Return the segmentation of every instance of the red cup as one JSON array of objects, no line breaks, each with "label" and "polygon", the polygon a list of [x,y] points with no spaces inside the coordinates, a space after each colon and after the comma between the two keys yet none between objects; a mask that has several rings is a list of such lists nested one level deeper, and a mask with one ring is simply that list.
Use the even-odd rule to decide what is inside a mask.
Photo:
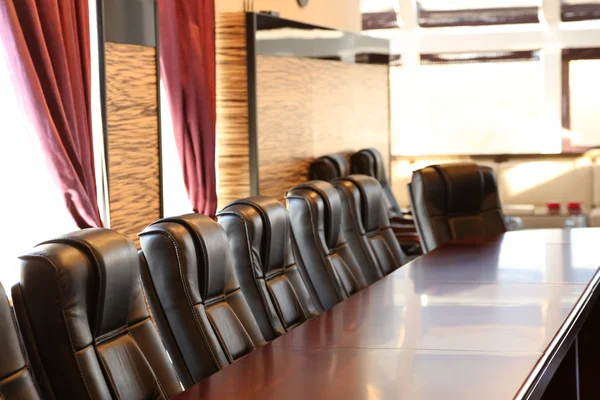
[{"label": "red cup", "polygon": [[569,214],[581,214],[582,212],[582,203],[580,202],[569,202],[567,205],[567,209]]},{"label": "red cup", "polygon": [[561,205],[560,202],[550,201],[551,202],[547,202],[547,210],[548,214],[553,215],[560,214]]}]

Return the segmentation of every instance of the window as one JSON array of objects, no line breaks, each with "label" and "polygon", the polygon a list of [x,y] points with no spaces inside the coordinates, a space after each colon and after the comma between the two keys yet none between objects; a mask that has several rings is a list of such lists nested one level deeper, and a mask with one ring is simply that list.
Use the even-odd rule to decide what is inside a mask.
[{"label": "window", "polygon": [[[23,73],[17,61],[8,57],[8,51],[15,44],[7,37],[5,41],[0,39],[0,121],[2,121],[2,132],[0,136],[0,185],[2,192],[0,199],[0,210],[5,229],[1,235],[2,245],[0,256],[0,280],[10,298],[10,287],[19,280],[20,272],[18,257],[30,251],[34,246],[43,241],[78,229],[65,204],[62,194],[49,171],[39,140],[23,108],[24,93],[17,87],[13,78]],[[94,148],[100,208],[102,219],[106,222],[108,218],[107,208],[106,180],[104,158],[104,143],[100,99],[100,90],[98,54],[98,47],[92,44],[98,43],[96,11],[96,0],[90,0],[91,58],[91,73],[92,119],[94,138]]]},{"label": "window", "polygon": [[563,124],[565,129],[566,143],[567,148],[582,149],[600,146],[600,117],[598,113],[600,106],[600,99],[598,95],[600,91],[600,78],[598,74],[600,70],[600,49],[571,49],[563,51],[563,67],[567,70],[562,72],[567,84],[564,100],[564,107]]},{"label": "window", "polygon": [[543,71],[537,50],[524,52],[427,54],[421,56],[421,66],[408,78],[402,67],[392,67],[391,78],[391,91],[393,155],[443,155],[560,152],[560,131],[553,135],[543,126],[544,84]]},{"label": "window", "polygon": [[2,192],[0,199],[0,209],[2,213],[2,223],[5,228],[2,235],[2,250],[0,254],[0,280],[8,293],[11,286],[19,280],[19,261],[17,257],[29,251],[33,246],[42,241],[77,228],[65,206],[61,194],[47,168],[37,139],[20,104],[20,96],[11,78],[11,73],[18,73],[15,68],[9,69],[11,65],[3,43],[0,40],[0,106],[0,120],[3,124],[0,139],[0,185]]},{"label": "window", "polygon": [[419,25],[423,27],[466,26],[538,23],[539,0],[418,0],[417,4]]},{"label": "window", "polygon": [[596,19],[600,19],[600,0],[562,0],[561,16],[563,21],[578,21]]}]

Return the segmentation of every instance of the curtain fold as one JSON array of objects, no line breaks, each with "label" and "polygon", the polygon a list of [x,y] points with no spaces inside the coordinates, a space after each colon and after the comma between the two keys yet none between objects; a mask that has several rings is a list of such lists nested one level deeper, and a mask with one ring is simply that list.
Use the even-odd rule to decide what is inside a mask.
[{"label": "curtain fold", "polygon": [[184,180],[190,201],[195,212],[214,217],[217,205],[215,153],[216,131],[216,90],[215,19],[214,0],[159,0],[159,26],[161,78],[166,90],[172,117],[175,140],[182,166]]},{"label": "curtain fold", "polygon": [[92,145],[89,17],[87,0],[1,0],[0,5],[0,38],[12,62],[10,66],[11,78],[19,89],[19,99],[30,117],[34,132],[38,138],[49,169],[63,192],[65,204],[79,228],[98,227],[102,225],[97,202],[93,150]]}]

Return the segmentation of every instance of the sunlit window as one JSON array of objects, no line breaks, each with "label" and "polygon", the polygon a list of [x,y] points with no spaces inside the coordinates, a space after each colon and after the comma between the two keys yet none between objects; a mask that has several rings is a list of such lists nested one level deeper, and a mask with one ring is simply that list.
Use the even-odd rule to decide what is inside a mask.
[{"label": "sunlit window", "polygon": [[0,211],[2,215],[2,224],[4,228],[1,235],[2,244],[0,254],[0,280],[8,293],[10,288],[19,278],[19,261],[17,257],[25,253],[38,243],[57,235],[78,229],[64,205],[62,196],[49,172],[43,156],[40,144],[29,122],[29,117],[23,111],[22,103],[27,93],[20,92],[13,79],[21,73],[20,67],[14,64],[15,60],[8,60],[6,49],[13,44],[0,42],[0,120],[2,124],[0,139],[0,186],[2,190],[0,198]]},{"label": "sunlit window", "polygon": [[544,92],[543,69],[536,52],[481,54],[423,55],[421,65],[409,80],[402,67],[393,67],[391,73],[392,97],[391,102],[393,153],[397,155],[495,154],[560,152],[561,132],[550,132],[543,123],[543,100]]},{"label": "sunlit window", "polygon": [[[568,135],[572,146],[581,148],[590,147],[596,147],[600,146],[600,118],[598,111],[600,108],[600,99],[597,94],[600,93],[600,79],[598,73],[600,70],[600,59],[578,59],[568,61],[569,112]],[[594,53],[600,58],[600,49],[592,49],[591,53]]]}]

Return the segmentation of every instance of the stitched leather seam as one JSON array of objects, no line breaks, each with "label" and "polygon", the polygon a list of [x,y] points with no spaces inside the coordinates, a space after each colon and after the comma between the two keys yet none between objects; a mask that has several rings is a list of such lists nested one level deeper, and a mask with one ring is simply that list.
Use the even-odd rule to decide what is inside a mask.
[{"label": "stitched leather seam", "polygon": [[221,333],[216,324],[213,320],[212,316],[207,312],[207,317],[210,324],[213,330],[216,334],[219,342],[224,352],[229,363],[233,363],[233,358],[229,350]]},{"label": "stitched leather seam", "polygon": [[[376,259],[377,259],[377,263],[379,264],[379,271],[380,271],[382,276],[388,275],[387,274],[383,269],[383,265],[382,261],[375,250],[374,250],[372,245],[369,240],[369,244],[373,251],[373,253]],[[389,251],[389,246],[388,249]]]},{"label": "stitched leather seam", "polygon": [[150,371],[154,379],[157,384],[162,395],[166,398],[168,397],[160,381],[156,375],[152,367],[146,357],[137,344],[137,343],[130,331],[128,329],[127,334],[138,347],[142,356],[148,365]]},{"label": "stitched leather seam", "polygon": [[[212,316],[207,312],[208,319],[217,335],[220,341],[230,363],[234,361],[233,357],[228,348],[224,339],[219,330],[217,324],[213,320]],[[232,311],[233,316],[234,316],[242,328],[243,332],[246,336],[248,342],[254,351],[255,347],[252,341],[245,328],[231,307],[227,303],[227,305]]]},{"label": "stitched leather seam", "polygon": [[218,214],[221,215],[227,215],[239,218],[242,222],[244,227],[245,232],[245,236],[248,252],[249,258],[252,274],[254,278],[253,280],[256,287],[258,293],[262,300],[262,305],[270,325],[276,334],[277,330],[274,323],[269,316],[271,313],[267,307],[267,303],[268,299],[264,294],[257,281],[260,278],[256,276],[256,265],[254,262],[252,247],[249,238],[249,234],[248,225],[249,223],[245,217],[239,213],[232,211],[224,211]]},{"label": "stitched leather seam", "polygon": [[[345,270],[347,271],[354,282],[355,286],[358,290],[362,289],[361,286],[355,276],[353,271],[350,268],[341,255],[337,254],[335,255],[338,257],[342,263]],[[346,242],[343,246],[344,247],[348,247],[347,243]]]},{"label": "stitched leather seam", "polygon": [[100,312],[100,305],[104,303],[104,297],[102,289],[104,288],[103,278],[99,268],[98,267],[100,264],[93,251],[91,247],[86,243],[80,240],[66,237],[60,237],[51,241],[56,242],[67,244],[71,244],[75,243],[81,245],[87,249],[96,264],[96,268],[98,272],[100,286],[98,303],[97,305],[95,330],[97,332],[99,328]]},{"label": "stitched leather seam", "polygon": [[277,310],[277,312],[279,316],[283,326],[286,331],[287,331],[286,322],[282,315],[284,315],[279,303],[270,286],[267,281],[266,284],[267,290],[272,301]]},{"label": "stitched leather seam", "polygon": [[[313,242],[316,248],[323,250],[318,252],[327,273],[328,273],[330,280],[337,283],[337,278],[336,280],[335,274],[332,273],[331,268],[328,268],[328,263],[326,259],[327,256],[323,257],[323,253],[329,255],[330,253],[327,249],[323,248],[322,243],[317,239],[319,236],[318,229],[315,227],[313,219],[315,217],[310,203],[307,198],[300,196],[292,195],[287,197],[289,198],[300,199],[306,203],[308,211],[309,211],[311,228]],[[342,293],[338,285],[334,285],[338,296],[338,300],[342,300],[345,298]]]},{"label": "stitched leather seam", "polygon": [[[90,399],[93,399],[83,372],[78,358],[76,352],[73,342],[70,330],[68,328],[67,320],[62,307],[64,303],[63,295],[61,287],[59,283],[59,291],[61,302],[61,313],[69,341],[73,356],[76,362],[78,369],[78,371],[86,389],[88,395]],[[60,282],[60,274],[57,266],[49,259],[45,257],[38,255],[32,255],[25,258],[38,258],[43,260],[49,263],[53,268],[58,275],[58,281]]]},{"label": "stitched leather seam", "polygon": [[7,380],[5,379],[11,378],[25,370],[28,370],[27,365],[26,363],[23,367],[19,368],[16,370],[12,371],[5,375],[1,376],[0,377],[0,390],[2,381]]},{"label": "stitched leather seam", "polygon": [[99,345],[103,343],[111,340],[119,336],[125,332],[126,332],[127,328],[127,326],[126,326],[119,328],[111,332],[109,332],[94,339],[95,345]]},{"label": "stitched leather seam", "polygon": [[308,319],[308,313],[305,309],[297,294],[296,290],[293,285],[291,280],[287,277],[287,270],[292,268],[295,267],[295,264],[289,266],[284,268],[284,274],[285,278],[288,282],[292,291],[303,314],[305,318],[305,320]]},{"label": "stitched leather seam", "polygon": [[[16,315],[13,308],[9,309],[13,321],[13,325],[17,334],[18,341],[24,361],[24,368],[30,370],[31,366],[23,340],[23,336],[22,336],[20,328],[17,321]],[[31,372],[32,377],[32,381],[38,393],[42,393],[36,379]],[[0,400],[2,399],[1,390],[0,392]],[[0,377],[0,381],[6,378]],[[19,372],[20,370],[12,374],[13,375]]]},{"label": "stitched leather seam", "polygon": [[337,284],[344,292],[344,298],[348,298],[349,296],[347,289],[343,283],[343,282],[340,277],[338,272],[334,266],[332,260],[330,260],[330,266],[332,273],[335,277]]},{"label": "stitched leather seam", "polygon": [[96,355],[102,365],[102,366],[104,370],[104,374],[103,375],[107,376],[113,389],[114,394],[116,395],[118,400],[122,399],[121,398],[120,394],[118,391],[117,386],[113,379],[112,374],[105,362],[101,354],[98,353],[97,349],[94,349],[96,353]]},{"label": "stitched leather seam", "polygon": [[[378,268],[375,260],[373,260],[372,256],[369,251],[361,237],[362,236],[359,224],[360,220],[355,212],[355,208],[354,200],[353,196],[346,195],[346,191],[342,187],[342,191],[343,191],[348,203],[353,203],[348,205],[348,209],[352,217],[351,218],[353,222],[354,227],[359,238],[358,242],[359,242],[371,264],[371,267],[375,269],[377,273]],[[342,207],[344,206],[342,203]]]},{"label": "stitched leather seam", "polygon": [[225,294],[223,294],[210,299],[204,300],[204,303],[205,307],[209,307],[218,303],[227,301],[226,300],[226,298]]},{"label": "stitched leather seam", "polygon": [[139,235],[148,235],[156,233],[160,234],[168,238],[171,242],[173,246],[175,251],[178,264],[179,275],[184,291],[185,296],[193,318],[196,325],[201,334],[202,337],[207,346],[206,347],[217,369],[221,369],[221,367],[215,356],[205,333],[196,315],[194,305],[191,300],[186,282],[184,278],[182,263],[180,258],[179,251],[178,247],[176,242],[170,233],[163,230],[156,229],[156,230],[145,232]]}]

